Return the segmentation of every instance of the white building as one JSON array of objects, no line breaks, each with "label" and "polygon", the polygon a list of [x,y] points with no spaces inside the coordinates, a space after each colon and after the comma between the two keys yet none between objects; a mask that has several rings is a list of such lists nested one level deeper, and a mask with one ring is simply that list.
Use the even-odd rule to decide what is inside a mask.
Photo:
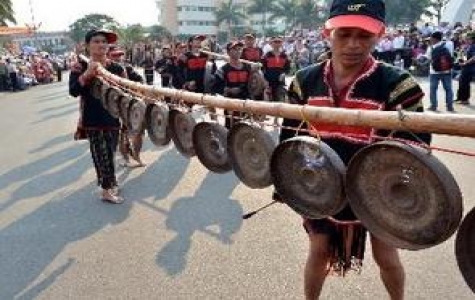
[{"label": "white building", "polygon": [[[174,35],[185,34],[183,35],[204,34],[218,34],[219,29],[214,12],[223,0],[157,0],[157,5],[159,9],[159,23],[170,31]],[[251,16],[241,24],[234,25],[238,27],[251,28],[254,32],[260,32],[262,28],[262,15],[257,14]],[[246,0],[235,0],[235,4],[242,12],[246,14],[246,4],[250,1]],[[268,22],[267,27],[269,28],[277,25]],[[223,27],[221,30],[226,31]]]},{"label": "white building", "polygon": [[59,52],[64,51],[70,48],[73,43],[69,37],[66,32],[36,32],[36,34],[16,35],[12,36],[12,42],[17,43],[20,49],[25,46],[33,47],[42,50],[46,49]]}]

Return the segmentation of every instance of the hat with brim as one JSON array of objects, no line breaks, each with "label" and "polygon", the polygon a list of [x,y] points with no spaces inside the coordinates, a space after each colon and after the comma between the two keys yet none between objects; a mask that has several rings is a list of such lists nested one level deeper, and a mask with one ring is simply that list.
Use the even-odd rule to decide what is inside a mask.
[{"label": "hat with brim", "polygon": [[380,21],[365,15],[340,15],[326,21],[325,26],[325,30],[331,30],[339,28],[359,28],[374,34],[383,34],[385,30],[385,24]]},{"label": "hat with brim", "polygon": [[325,34],[328,35],[328,33],[334,29],[341,28],[359,28],[374,34],[383,34],[385,30],[385,4],[383,0],[334,0],[331,5],[329,17],[325,24]]},{"label": "hat with brim", "polygon": [[193,40],[198,40],[202,41],[206,39],[206,36],[204,35],[195,35],[194,37],[193,35]]},{"label": "hat with brim", "polygon": [[105,29],[92,29],[86,33],[85,40],[86,43],[89,43],[94,36],[101,35],[105,36],[109,44],[114,44],[118,39],[118,35],[115,33],[109,30]]},{"label": "hat with brim", "polygon": [[238,47],[244,47],[244,44],[242,42],[238,41],[233,41],[235,42],[231,42],[227,44],[226,48],[228,51]]},{"label": "hat with brim", "polygon": [[116,49],[109,52],[110,57],[111,56],[115,56],[116,57],[125,55],[125,51],[124,51],[120,49]]}]

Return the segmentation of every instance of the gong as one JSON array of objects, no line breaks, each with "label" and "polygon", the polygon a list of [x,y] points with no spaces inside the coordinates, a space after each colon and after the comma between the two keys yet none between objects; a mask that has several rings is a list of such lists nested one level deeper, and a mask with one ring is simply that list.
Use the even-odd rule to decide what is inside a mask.
[{"label": "gong", "polygon": [[413,250],[424,249],[441,243],[449,238],[456,230],[462,217],[463,206],[461,192],[455,180],[449,170],[433,155],[423,148],[393,141],[375,143],[360,150],[351,160],[348,166],[346,180],[346,190],[349,203],[355,214],[368,229],[373,234],[394,247]]},{"label": "gong", "polygon": [[104,82],[103,81],[101,88],[101,94],[99,99],[100,99],[102,103],[104,108],[107,110],[107,96],[110,90],[110,85],[108,83]]},{"label": "gong", "polygon": [[107,97],[106,106],[109,113],[115,118],[119,118],[120,116],[119,112],[120,112],[119,106],[123,95],[121,90],[119,88],[115,87],[111,87],[109,93],[108,91]]},{"label": "gong", "polygon": [[169,110],[168,106],[163,104],[158,103],[154,103],[147,106],[145,117],[145,124],[148,135],[153,144],[157,146],[164,146],[170,143],[171,139],[169,129]]},{"label": "gong", "polygon": [[455,243],[455,252],[458,265],[459,268],[465,281],[470,288],[475,293],[475,223],[475,208],[474,207],[465,217],[457,232]]},{"label": "gong", "polygon": [[134,102],[129,106],[128,115],[128,121],[127,125],[129,132],[133,135],[137,135],[142,134],[145,127],[145,115],[147,107],[146,103],[142,100],[136,98]]},{"label": "gong", "polygon": [[270,170],[270,160],[276,144],[269,133],[256,125],[245,122],[239,122],[231,128],[228,135],[227,144],[228,153],[236,176],[247,186],[251,188],[264,188],[272,185],[272,180]]},{"label": "gong", "polygon": [[169,114],[169,122],[171,138],[173,140],[174,144],[177,149],[183,156],[187,157],[191,157],[195,155],[195,150],[193,146],[193,137],[192,139],[193,130],[196,124],[195,120],[191,113],[185,113],[176,109],[172,109]]},{"label": "gong", "polygon": [[248,90],[251,97],[253,99],[262,95],[267,85],[267,81],[266,81],[262,72],[263,71],[257,70],[252,70],[249,77],[248,86]]},{"label": "gong", "polygon": [[298,136],[287,140],[278,145],[272,154],[271,163],[271,174],[275,189],[282,197],[285,203],[295,211],[304,217],[312,219],[318,219],[334,215],[343,209],[347,203],[344,191],[344,179],[346,167],[336,152],[325,143],[313,137],[307,136]]},{"label": "gong", "polygon": [[129,95],[125,95],[122,99],[120,104],[119,107],[119,114],[121,119],[124,124],[128,125],[129,108],[136,100]]},{"label": "gong", "polygon": [[103,84],[101,80],[97,78],[94,78],[91,83],[91,94],[93,98],[97,99],[101,99],[102,87]]},{"label": "gong", "polygon": [[206,122],[201,122],[195,126],[192,135],[194,148],[197,156],[201,163],[209,170],[216,173],[225,173],[232,170],[232,165],[229,158],[227,148],[227,140],[228,130],[224,127],[216,123]]}]

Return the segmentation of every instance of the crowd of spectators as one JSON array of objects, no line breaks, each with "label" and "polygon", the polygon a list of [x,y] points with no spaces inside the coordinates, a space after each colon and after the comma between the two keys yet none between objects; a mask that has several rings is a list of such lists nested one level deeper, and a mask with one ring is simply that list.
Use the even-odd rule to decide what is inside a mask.
[{"label": "crowd of spectators", "polygon": [[62,81],[62,72],[68,68],[68,59],[58,56],[52,56],[46,53],[35,53],[29,54],[21,53],[16,55],[9,52],[5,52],[0,57],[0,92],[5,92],[9,91],[14,92],[25,90],[33,86],[50,83],[54,81]]}]

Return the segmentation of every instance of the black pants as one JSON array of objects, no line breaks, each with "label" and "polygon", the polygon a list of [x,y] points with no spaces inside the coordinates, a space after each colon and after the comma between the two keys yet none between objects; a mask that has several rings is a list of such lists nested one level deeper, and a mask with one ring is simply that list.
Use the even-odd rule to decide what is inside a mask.
[{"label": "black pants", "polygon": [[475,73],[471,65],[470,68],[464,67],[462,69],[461,74],[459,80],[459,84],[456,98],[461,101],[469,101],[470,99],[470,86],[473,76],[474,78]]},{"label": "black pants", "polygon": [[18,82],[17,72],[13,72],[9,74],[10,78],[10,80],[11,86],[13,91],[16,91],[20,89]]},{"label": "black pants", "polygon": [[162,87],[172,87],[172,76],[168,75],[163,75],[161,76],[162,80]]},{"label": "black pants", "polygon": [[152,69],[145,69],[144,72],[146,83],[149,85],[153,85],[154,79],[154,70]]},{"label": "black pants", "polygon": [[87,130],[87,134],[90,144],[90,150],[95,168],[96,172],[98,185],[105,189],[109,189],[117,185],[115,173],[114,157],[117,147],[119,134],[119,130]]},{"label": "black pants", "polygon": [[0,91],[4,91],[8,90],[8,76],[6,74],[2,75],[4,74],[0,75]]}]

